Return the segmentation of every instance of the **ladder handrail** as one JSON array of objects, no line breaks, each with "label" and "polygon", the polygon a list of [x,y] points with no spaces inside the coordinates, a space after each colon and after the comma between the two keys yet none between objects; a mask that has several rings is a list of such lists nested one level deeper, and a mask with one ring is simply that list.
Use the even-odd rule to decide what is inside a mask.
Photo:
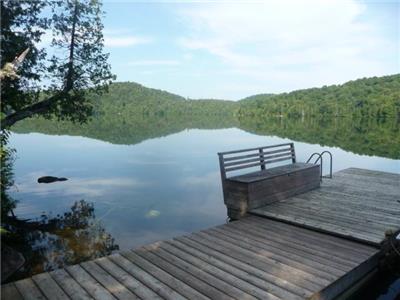
[{"label": "ladder handrail", "polygon": [[326,150],[322,152],[321,151],[321,156],[322,158],[324,154],[328,154],[330,158],[330,171],[329,176],[325,176],[325,178],[330,178],[331,180],[332,176],[332,170],[333,160],[333,156],[331,152]]},{"label": "ladder handrail", "polygon": [[322,172],[323,162],[321,154],[320,154],[316,152],[312,154],[307,161],[308,164],[315,155],[319,156],[317,158],[314,162],[315,165],[319,159],[321,163],[320,164],[320,179],[322,182]]},{"label": "ladder handrail", "polygon": [[[314,163],[315,164],[319,161],[320,161],[321,177],[321,181],[323,177],[324,178],[332,178],[332,172],[333,160],[333,156],[331,152],[326,150],[320,153],[314,152],[313,155],[312,153],[307,161],[308,164],[311,160],[312,160],[314,156],[318,156]],[[323,176],[322,172],[323,170],[323,156],[324,154],[328,154],[329,155],[330,163],[330,169],[329,176]]]}]

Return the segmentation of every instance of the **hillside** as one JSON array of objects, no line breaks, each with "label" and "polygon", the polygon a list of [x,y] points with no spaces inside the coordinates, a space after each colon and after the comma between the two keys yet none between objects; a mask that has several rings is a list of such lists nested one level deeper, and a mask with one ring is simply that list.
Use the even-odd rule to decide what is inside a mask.
[{"label": "hillside", "polygon": [[207,99],[196,100],[192,99],[186,99],[178,95],[164,91],[145,87],[139,84],[131,82],[124,82],[122,83],[115,83],[110,86],[109,92],[96,101],[94,103],[97,113],[105,114],[111,116],[116,114],[122,117],[128,117],[131,115],[142,115],[155,116],[177,114],[193,115],[194,114],[217,115],[234,115],[237,110],[238,106],[237,102],[230,101]]},{"label": "hillside", "polygon": [[400,74],[388,76],[358,79],[341,85],[334,85],[293,91],[289,93],[273,94],[260,94],[247,97],[237,102],[223,100],[205,99],[198,100],[194,99],[189,99],[164,91],[145,87],[139,84],[131,82],[115,83],[111,86],[109,92],[94,102],[96,112],[112,116],[119,115],[127,118],[131,115],[150,115],[155,116],[184,114],[189,115],[236,115],[240,118],[253,116],[290,117],[310,116],[349,117],[400,118]]},{"label": "hillside", "polygon": [[262,94],[249,97],[239,101],[240,105],[240,109],[239,116],[282,116],[297,117],[306,115],[309,116],[328,116],[341,117],[346,116],[386,118],[400,118],[400,74],[387,76],[367,78],[350,81],[344,84],[327,86],[294,91],[289,93],[275,94]]}]

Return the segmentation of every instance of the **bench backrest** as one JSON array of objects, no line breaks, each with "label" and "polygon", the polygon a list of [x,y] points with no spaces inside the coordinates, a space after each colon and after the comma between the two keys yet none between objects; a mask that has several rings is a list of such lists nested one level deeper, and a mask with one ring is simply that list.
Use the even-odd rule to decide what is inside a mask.
[{"label": "bench backrest", "polygon": [[218,153],[221,173],[221,176],[223,180],[227,178],[226,174],[233,171],[260,166],[261,170],[264,170],[266,165],[287,160],[291,160],[292,164],[296,162],[296,157],[293,143],[287,143],[283,144],[275,145],[246,149]]}]

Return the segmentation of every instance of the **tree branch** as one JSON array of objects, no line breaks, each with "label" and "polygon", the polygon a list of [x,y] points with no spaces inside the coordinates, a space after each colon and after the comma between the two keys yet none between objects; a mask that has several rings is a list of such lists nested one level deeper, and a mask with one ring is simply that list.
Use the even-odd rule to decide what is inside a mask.
[{"label": "tree branch", "polygon": [[1,125],[2,129],[7,128],[8,128],[17,122],[25,118],[30,117],[31,117],[36,114],[42,113],[46,111],[61,97],[63,93],[58,93],[44,100],[27,107],[15,112],[8,115],[1,121]]}]

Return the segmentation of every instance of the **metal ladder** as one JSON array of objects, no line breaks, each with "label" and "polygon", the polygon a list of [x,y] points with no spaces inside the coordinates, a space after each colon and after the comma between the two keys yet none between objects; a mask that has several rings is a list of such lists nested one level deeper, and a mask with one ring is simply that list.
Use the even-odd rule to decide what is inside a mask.
[{"label": "metal ladder", "polygon": [[[311,155],[307,161],[308,164],[315,156],[317,156],[316,161],[315,159],[314,164],[317,164],[319,160],[320,162],[320,171],[321,169],[320,176],[322,182],[322,178],[327,178],[331,179],[332,177],[332,163],[333,157],[331,152],[327,151],[322,151],[324,152],[318,153],[316,152],[312,154]],[[329,155],[330,163],[330,171],[328,176],[324,176],[322,172],[323,172],[323,155],[325,154]]]}]

